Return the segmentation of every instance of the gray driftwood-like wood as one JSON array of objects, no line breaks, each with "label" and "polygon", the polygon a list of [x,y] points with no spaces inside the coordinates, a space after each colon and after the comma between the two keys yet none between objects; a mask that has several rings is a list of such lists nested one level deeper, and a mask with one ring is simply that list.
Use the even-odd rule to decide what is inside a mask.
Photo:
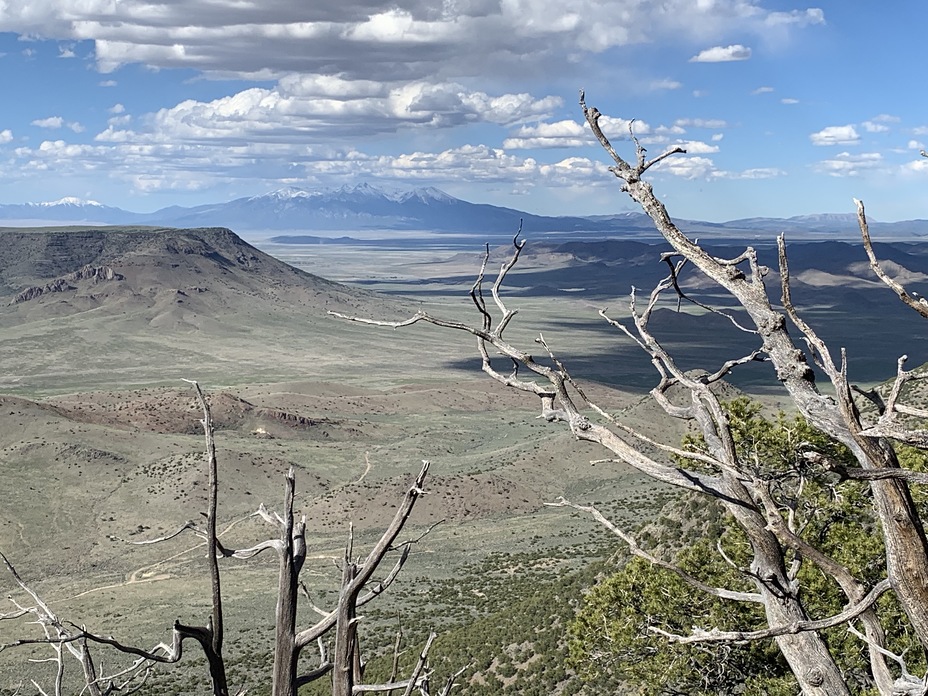
[{"label": "gray driftwood-like wood", "polygon": [[[913,682],[904,677],[894,682],[885,658],[898,659],[885,649],[883,629],[873,608],[874,600],[890,589],[896,594],[922,643],[928,648],[928,543],[907,485],[924,481],[923,475],[901,470],[889,437],[925,447],[928,433],[907,428],[894,418],[897,414],[924,417],[924,413],[896,401],[903,382],[921,377],[900,370],[896,388],[883,405],[878,423],[865,422],[853,399],[843,352],[837,365],[826,346],[794,308],[790,294],[789,269],[784,239],[778,240],[782,311],[773,307],[763,280],[767,273],[750,246],[736,258],[715,258],[678,229],[642,175],[650,168],[684,150],[675,147],[649,160],[630,128],[636,154],[633,163],[621,158],[599,126],[601,113],[587,106],[581,93],[581,108],[593,133],[615,164],[610,168],[624,191],[643,207],[673,251],[663,256],[672,274],[655,289],[642,311],[636,307],[633,294],[633,331],[600,312],[608,322],[631,337],[650,356],[662,379],[651,394],[669,415],[695,423],[707,444],[704,452],[692,453],[642,436],[587,398],[541,335],[536,341],[548,354],[543,361],[503,337],[516,312],[506,306],[500,291],[507,274],[517,263],[524,244],[517,233],[511,258],[502,266],[490,290],[491,301],[483,295],[489,248],[470,293],[481,320],[476,324],[436,317],[423,310],[400,322],[330,313],[336,318],[395,328],[424,322],[474,335],[484,372],[506,386],[535,395],[541,402],[541,417],[550,422],[564,422],[578,439],[599,443],[624,462],[659,481],[713,497],[725,506],[749,539],[752,551],[751,565],[745,572],[757,589],[742,600],[763,602],[769,628],[754,632],[732,632],[728,635],[702,628],[690,636],[668,636],[683,642],[774,638],[806,695],[819,696],[848,694],[848,686],[818,631],[859,617],[869,651],[872,679],[880,694],[909,693]],[[834,469],[843,477],[868,480],[886,546],[887,581],[870,588],[798,535],[793,514],[775,500],[767,484],[746,462],[739,461],[727,415],[710,387],[738,365],[754,360],[768,360],[800,412],[811,424],[848,447],[860,466]],[[758,336],[759,348],[750,355],[726,363],[714,373],[698,377],[682,372],[648,329],[649,316],[662,292],[672,291],[688,302],[678,283],[678,273],[688,263],[730,293],[746,312],[750,323],[725,313],[735,326]],[[848,609],[832,617],[810,619],[802,604],[797,578],[798,562],[786,563],[786,551],[800,555],[834,578],[848,597]],[[796,345],[786,326],[791,321],[809,347],[810,356],[829,378],[836,396],[821,394],[805,353]],[[644,454],[642,442],[676,456],[673,466]],[[683,387],[691,401],[683,406],[667,397],[671,387]],[[503,373],[491,359],[491,352],[509,360],[513,370]],[[717,596],[735,595],[723,588],[701,587],[682,575],[692,585]],[[648,557],[627,535],[620,533],[635,554]],[[911,298],[880,276],[904,300]]]},{"label": "gray driftwood-like wood", "polygon": [[[816,360],[828,377],[835,391],[834,397],[824,395],[817,389],[814,373],[808,364],[804,352],[797,347],[787,329],[787,316],[772,307],[754,249],[748,247],[742,255],[734,259],[715,258],[679,230],[647,182],[640,176],[657,161],[645,162],[642,148],[638,147],[638,163],[633,166],[618,156],[599,126],[600,112],[587,106],[580,97],[587,122],[602,146],[612,157],[615,164],[610,170],[622,181],[622,188],[651,218],[658,230],[677,253],[726,290],[737,300],[751,318],[779,380],[788,391],[795,405],[810,423],[848,447],[863,469],[900,468],[890,441],[865,433],[867,429],[854,402],[844,360],[837,366],[824,343],[795,311],[789,292],[789,271],[784,238],[779,238],[782,301],[786,314],[809,344]],[[928,540],[905,481],[897,478],[872,479],[870,485],[886,548],[888,578],[916,633],[924,646],[928,646]]]}]

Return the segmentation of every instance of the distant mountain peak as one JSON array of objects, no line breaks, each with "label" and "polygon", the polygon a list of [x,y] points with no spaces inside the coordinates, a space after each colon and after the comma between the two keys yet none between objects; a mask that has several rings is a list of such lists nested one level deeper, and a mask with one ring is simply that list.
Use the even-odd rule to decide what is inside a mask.
[{"label": "distant mountain peak", "polygon": [[252,201],[272,199],[271,200],[289,201],[290,200],[310,197],[310,193],[304,190],[294,187],[285,187],[263,194],[249,198]]},{"label": "distant mountain peak", "polygon": [[414,199],[418,199],[424,202],[433,202],[452,203],[460,200],[435,187],[430,186],[417,188],[402,194],[398,200],[403,201]]},{"label": "distant mountain peak", "polygon": [[367,182],[363,182],[355,185],[345,185],[334,191],[335,194],[372,197],[380,198],[395,199],[398,192],[388,190],[384,188],[373,185]]},{"label": "distant mountain peak", "polygon": [[105,207],[100,203],[93,200],[86,200],[75,197],[64,197],[55,201],[41,202],[35,205],[43,207],[65,206],[80,207]]}]

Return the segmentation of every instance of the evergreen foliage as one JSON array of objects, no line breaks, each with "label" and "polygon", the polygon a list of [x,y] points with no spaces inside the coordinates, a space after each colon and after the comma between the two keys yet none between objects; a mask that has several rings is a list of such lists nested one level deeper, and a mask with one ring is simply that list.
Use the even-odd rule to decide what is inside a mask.
[{"label": "evergreen foliage", "polygon": [[[694,629],[753,630],[767,627],[761,605],[719,599],[698,591],[675,574],[634,557],[591,589],[569,630],[570,662],[587,681],[604,686],[630,685],[640,694],[794,694],[796,683],[772,640],[735,644],[677,644],[657,635],[652,628],[685,635]],[[801,416],[781,413],[768,419],[757,404],[741,397],[725,405],[741,457],[755,476],[769,481],[785,515],[791,514],[803,537],[842,564],[868,587],[885,577],[884,547],[871,506],[869,490],[865,482],[845,481],[803,456],[811,451],[854,467],[848,451],[810,426]],[[717,503],[698,496],[687,496],[667,505],[657,523],[642,531],[640,540],[704,583],[734,590],[751,590],[743,571],[748,557],[745,538]],[[798,576],[802,598],[811,618],[822,618],[840,612],[849,602],[835,581],[808,561],[790,553],[789,558],[801,564]],[[853,693],[873,693],[865,644],[842,625],[822,632]],[[909,672],[920,673],[927,667],[917,638],[909,633],[904,615],[892,595],[884,595],[875,607],[887,632],[887,648],[906,655]],[[902,456],[905,467],[925,471],[926,453],[904,447]],[[683,444],[690,450],[703,450],[702,437],[688,436]],[[729,565],[718,548],[738,567]]]}]

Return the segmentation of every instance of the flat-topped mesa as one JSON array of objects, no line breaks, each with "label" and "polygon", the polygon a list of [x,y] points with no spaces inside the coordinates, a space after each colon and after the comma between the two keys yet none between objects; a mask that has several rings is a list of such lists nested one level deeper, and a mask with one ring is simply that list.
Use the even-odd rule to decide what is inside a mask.
[{"label": "flat-topped mesa", "polygon": [[0,263],[0,295],[5,305],[16,305],[57,293],[56,297],[76,291],[81,302],[92,300],[99,303],[124,300],[128,296],[153,297],[167,288],[201,288],[216,291],[224,289],[241,297],[249,293],[291,304],[296,297],[309,302],[313,295],[338,293],[346,295],[358,294],[345,287],[304,272],[265,254],[225,228],[172,229],[120,228],[51,229],[37,230],[0,229],[0,242],[5,251]]}]

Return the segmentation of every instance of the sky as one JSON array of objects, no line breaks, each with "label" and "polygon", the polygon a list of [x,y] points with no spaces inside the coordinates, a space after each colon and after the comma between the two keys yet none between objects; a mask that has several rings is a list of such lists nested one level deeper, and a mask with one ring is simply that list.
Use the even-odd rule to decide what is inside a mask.
[{"label": "sky", "polygon": [[649,173],[655,189],[673,216],[713,221],[854,211],[853,197],[863,199],[873,220],[928,218],[928,160],[918,154],[928,143],[928,100],[926,90],[928,3],[918,0],[890,2],[755,0],[154,0],[0,0],[0,203],[41,202],[71,196],[139,212],[225,201],[289,186],[306,189],[363,183],[401,189],[432,185],[460,198],[548,215],[609,214],[636,209],[608,170],[609,160],[584,127],[577,92],[606,115],[601,123],[621,153],[633,159],[628,121],[651,156],[677,144],[688,149]]}]

